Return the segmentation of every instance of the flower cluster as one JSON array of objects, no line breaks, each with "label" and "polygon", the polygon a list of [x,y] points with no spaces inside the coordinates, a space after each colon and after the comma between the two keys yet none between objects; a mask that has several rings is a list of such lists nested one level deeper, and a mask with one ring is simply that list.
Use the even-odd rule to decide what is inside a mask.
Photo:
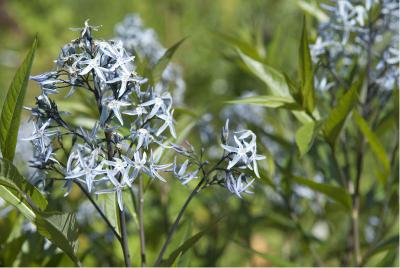
[{"label": "flower cluster", "polygon": [[[61,174],[66,181],[66,187],[70,190],[73,182],[85,184],[88,192],[94,192],[98,194],[116,192],[120,209],[123,209],[122,191],[133,184],[134,180],[143,173],[152,178],[165,181],[160,173],[172,165],[159,163],[159,158],[153,151],[160,147],[168,136],[168,132],[175,137],[172,103],[172,98],[168,92],[158,93],[150,86],[146,85],[146,79],[138,76],[135,71],[134,57],[127,53],[121,41],[105,41],[92,39],[92,32],[98,29],[85,22],[84,28],[80,29],[80,37],[64,46],[56,62],[56,70],[30,77],[41,86],[42,92],[36,99],[36,107],[28,108],[31,112],[34,125],[34,130],[31,136],[25,139],[32,141],[35,151],[33,166],[46,171]],[[94,107],[97,107],[98,115],[90,132],[67,121],[68,113],[59,111],[55,101],[50,98],[50,94],[58,94],[64,89],[69,89],[68,97],[79,91],[80,96],[90,96]],[[72,139],[72,145],[69,151],[64,147],[68,138]]]},{"label": "flower cluster", "polygon": [[[141,59],[145,59],[151,67],[155,66],[160,58],[162,57],[166,50],[161,44],[158,39],[157,33],[152,28],[145,28],[138,14],[131,14],[125,17],[123,22],[117,24],[115,28],[116,39],[122,41],[126,51],[132,55],[138,55]],[[182,105],[186,86],[185,82],[182,77],[182,70],[180,66],[171,62],[165,69],[162,74],[161,81],[155,85],[155,92],[161,92],[164,90],[171,90],[174,102],[176,105]]]},{"label": "flower cluster", "polygon": [[[203,188],[216,184],[224,187],[242,199],[242,193],[251,193],[250,189],[255,179],[249,174],[254,173],[256,177],[260,177],[258,169],[257,161],[265,159],[265,157],[257,153],[256,135],[250,130],[241,130],[233,132],[229,130],[229,120],[227,120],[225,125],[222,130],[221,139],[221,146],[223,150],[222,156],[215,165],[206,171],[205,167],[210,161],[203,161],[203,153],[199,158],[194,152],[193,147],[189,145],[189,148],[175,145],[172,147],[180,154],[185,155],[188,159],[180,166],[174,165],[174,174],[183,184],[187,184],[191,180],[198,178],[198,174],[201,169],[204,181]],[[190,166],[196,166],[197,164],[198,168],[190,169]]]},{"label": "flower cluster", "polygon": [[[101,194],[116,193],[120,210],[123,211],[123,190],[132,187],[136,179],[142,175],[165,182],[163,172],[170,172],[185,185],[197,177],[202,172],[204,187],[214,184],[222,185],[240,197],[242,192],[249,192],[249,188],[255,179],[243,171],[248,168],[259,177],[257,161],[265,158],[256,153],[256,135],[248,129],[230,133],[227,123],[223,131],[222,139],[223,155],[218,164],[206,172],[205,167],[209,161],[203,161],[202,156],[197,157],[192,146],[177,145],[165,142],[169,135],[175,138],[173,100],[168,90],[157,91],[135,72],[134,57],[126,51],[121,40],[107,41],[93,39],[92,32],[99,29],[89,25],[86,20],[84,28],[80,29],[80,36],[63,47],[56,63],[56,69],[30,78],[41,86],[42,92],[36,99],[36,106],[29,108],[34,126],[33,133],[25,140],[30,140],[34,147],[34,160],[30,163],[44,174],[61,175],[67,189],[66,196],[70,191],[73,183],[84,185],[89,193]],[[60,93],[66,89],[66,98],[78,94],[91,102],[97,112],[90,130],[75,125],[68,120],[70,113],[59,110],[51,95]],[[174,163],[161,163],[159,153],[167,149],[173,149],[186,158],[181,165],[175,157]]]},{"label": "flower cluster", "polygon": [[[371,63],[369,76],[373,86],[377,89],[392,90],[398,83],[399,71],[398,67],[399,61],[399,2],[396,0],[337,0],[334,5],[320,5],[331,14],[328,22],[321,23],[318,32],[318,37],[315,44],[311,45],[311,52],[314,62],[318,64],[317,73],[317,88],[325,90],[346,84],[346,79],[352,70],[356,66],[366,67],[368,61]],[[375,46],[376,42],[380,42],[381,45]]]}]

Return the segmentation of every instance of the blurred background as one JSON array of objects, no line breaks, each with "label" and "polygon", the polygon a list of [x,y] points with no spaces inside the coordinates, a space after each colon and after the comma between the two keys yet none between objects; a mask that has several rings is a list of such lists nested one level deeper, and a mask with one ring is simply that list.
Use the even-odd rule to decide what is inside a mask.
[{"label": "blurred background", "polygon": [[[250,1],[230,0],[198,0],[194,1],[174,0],[121,0],[117,1],[99,0],[37,0],[33,1],[11,0],[0,0],[0,88],[7,88],[17,68],[30,46],[35,35],[39,37],[39,45],[33,65],[32,74],[38,74],[52,69],[61,47],[77,36],[77,32],[69,31],[70,27],[81,27],[86,19],[90,19],[90,24],[103,26],[94,35],[99,39],[111,39],[116,35],[115,28],[128,14],[135,13],[142,19],[143,26],[154,29],[162,46],[168,48],[183,38],[187,38],[174,55],[172,62],[181,66],[186,89],[181,107],[192,112],[197,125],[186,138],[198,146],[208,146],[218,137],[225,118],[230,117],[234,121],[242,121],[240,114],[252,109],[247,126],[257,126],[260,132],[273,128],[276,135],[262,138],[262,154],[274,152],[275,161],[283,165],[293,160],[287,153],[295,155],[294,132],[297,126],[284,127],[278,121],[290,122],[288,114],[280,111],[271,111],[256,107],[239,106],[235,111],[228,111],[231,107],[225,102],[244,95],[265,95],[265,85],[245,70],[231,46],[227,44],[227,40],[241,43],[243,49],[249,44],[265,62],[291,76],[296,73],[297,55],[304,11],[297,0],[254,0]],[[203,193],[192,203],[170,249],[177,248],[186,238],[208,227],[206,235],[180,259],[178,265],[205,266],[305,266],[317,264],[322,259],[325,266],[337,266],[347,262],[339,257],[349,248],[345,243],[348,228],[347,221],[339,222],[335,220],[346,214],[336,203],[328,202],[325,197],[300,186],[294,186],[293,194],[285,201],[275,192],[269,181],[259,179],[253,195],[239,199],[218,188]],[[102,223],[93,208],[76,188],[66,199],[61,185],[49,193],[52,207],[60,210],[77,212],[80,230],[78,254],[85,266],[109,266],[122,265],[122,257],[118,244]],[[151,184],[146,194],[145,217],[148,257],[150,264],[154,260],[169,227],[190,191],[171,178],[166,185]],[[74,264],[64,255],[59,253],[25,224],[22,219],[17,220],[17,211],[10,211],[0,222],[0,229],[11,222],[16,226],[23,226],[14,232],[28,232],[28,239],[20,251],[27,258],[20,258],[18,265],[30,266],[35,265],[68,266]],[[375,196],[371,197],[370,215],[364,217],[363,244],[375,239],[375,228],[379,221],[380,205],[374,205]],[[133,264],[139,265],[139,242],[137,234],[137,220],[131,212],[129,220],[130,245]],[[388,218],[391,223],[388,233],[397,233],[398,227],[396,196]],[[314,171],[312,159],[306,158],[292,165],[302,167],[316,179],[322,175]],[[35,83],[30,82],[25,100],[26,105],[31,105],[41,90]],[[398,264],[398,254],[379,255],[371,262],[378,265],[383,257],[389,258],[388,264]],[[309,17],[309,33],[312,38],[316,36],[317,20]],[[270,163],[262,163],[269,176],[273,174]],[[380,199],[386,193],[381,189],[377,195]],[[29,115],[24,111],[23,115],[26,121]],[[366,188],[373,187],[373,183],[367,183]],[[285,148],[285,154],[276,147]],[[288,203],[294,203],[294,207],[288,208]],[[51,257],[56,251],[58,258]],[[178,120],[178,125],[187,123]],[[29,156],[19,155],[25,160]]]},{"label": "blurred background", "polygon": [[[7,87],[15,69],[31,44],[34,36],[38,34],[40,42],[32,73],[37,74],[49,69],[63,44],[76,37],[76,33],[67,29],[74,27],[81,27],[86,19],[90,19],[90,24],[103,26],[97,34],[98,38],[111,39],[114,35],[115,25],[123,20],[126,15],[133,12],[139,14],[144,25],[155,30],[162,45],[167,48],[186,36],[188,38],[174,57],[174,62],[181,64],[188,89],[184,101],[191,107],[207,110],[221,108],[221,101],[227,100],[245,90],[253,90],[253,84],[246,83],[247,77],[221,56],[226,47],[215,33],[223,33],[241,37],[248,40],[259,39],[259,43],[264,42],[268,43],[276,32],[280,34],[279,46],[274,53],[277,60],[272,62],[278,67],[285,66],[288,71],[297,66],[291,62],[291,58],[295,58],[303,13],[299,8],[295,1],[254,1],[248,2],[234,0],[226,1],[125,1],[111,2],[106,0],[94,1],[11,1],[1,0],[1,30],[0,37],[2,41],[0,48],[1,58],[0,65],[1,71],[0,82],[2,87]],[[39,89],[31,83],[26,100],[33,100],[32,96],[38,95]]]}]

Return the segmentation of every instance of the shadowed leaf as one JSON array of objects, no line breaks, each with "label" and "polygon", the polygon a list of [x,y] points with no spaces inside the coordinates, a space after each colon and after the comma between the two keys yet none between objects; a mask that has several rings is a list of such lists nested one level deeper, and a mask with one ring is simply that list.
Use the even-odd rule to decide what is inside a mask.
[{"label": "shadowed leaf", "polygon": [[80,264],[76,254],[78,244],[77,241],[78,236],[78,232],[75,215],[71,213],[65,214],[51,213],[53,214],[43,213],[38,217],[36,218],[35,223],[37,225],[37,229],[40,234],[44,236],[61,249],[77,264]]},{"label": "shadowed leaf", "polygon": [[333,108],[325,122],[323,128],[324,134],[328,142],[332,146],[334,146],[336,140],[339,135],[342,128],[348,115],[352,110],[358,99],[358,92],[362,85],[362,78],[356,82],[352,84],[351,88],[345,93],[339,101],[337,106]]},{"label": "shadowed leaf", "polygon": [[186,38],[183,38],[178,42],[168,49],[167,49],[163,55],[158,61],[154,67],[152,74],[152,76],[154,84],[155,84],[161,80],[162,74],[169,63],[172,57],[180,45],[184,42]]},{"label": "shadowed leaf", "polygon": [[325,184],[326,183],[318,183],[308,179],[297,176],[296,176],[291,175],[290,178],[297,183],[307,187],[313,190],[323,194],[329,197],[333,200],[341,204],[346,208],[350,210],[351,206],[351,198],[349,194],[342,188]]},{"label": "shadowed leaf", "polygon": [[[367,141],[370,145],[372,150],[376,156],[382,164],[384,168],[384,174],[388,174],[390,170],[390,161],[386,153],[384,148],[378,138],[375,134],[369,127],[367,123],[364,119],[357,111],[353,111],[353,117],[358,127],[365,137]],[[382,181],[383,185],[386,182],[387,176],[381,176],[386,180]]]},{"label": "shadowed leaf", "polygon": [[286,260],[284,258],[268,254],[260,252],[255,250],[243,243],[235,240],[233,240],[234,243],[248,251],[263,258],[268,261],[274,266],[285,267],[295,267],[299,265],[296,265],[296,264]]},{"label": "shadowed leaf", "polygon": [[304,17],[303,22],[303,27],[300,44],[299,51],[298,70],[300,77],[301,82],[302,104],[305,110],[312,114],[315,107],[315,98],[314,79],[311,57],[309,47],[308,36],[306,24],[306,20]]}]

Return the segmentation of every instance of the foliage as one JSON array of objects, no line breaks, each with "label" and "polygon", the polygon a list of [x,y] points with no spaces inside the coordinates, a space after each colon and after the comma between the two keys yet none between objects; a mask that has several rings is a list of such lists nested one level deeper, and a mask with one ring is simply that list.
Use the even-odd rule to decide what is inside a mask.
[{"label": "foliage", "polygon": [[[11,1],[4,6],[6,16],[0,49],[0,86],[6,90],[0,90],[0,266],[121,266],[129,260],[131,265],[202,266],[398,266],[399,235],[398,94],[398,0],[299,1],[142,1],[114,3],[107,1],[57,1],[42,0],[33,2]],[[138,86],[142,92],[148,92],[147,84],[158,94],[172,92],[170,112],[176,136],[175,140],[170,124],[156,136],[163,123],[147,128],[157,140],[138,149],[138,141],[129,138],[140,118],[131,110],[137,106],[110,108],[102,126],[95,127],[110,98],[135,105],[153,100],[149,95],[144,99],[120,96],[121,82],[101,84],[101,91],[98,73],[81,74],[92,56],[65,62],[54,71],[77,67],[79,86],[69,94],[74,76],[43,77],[35,75],[53,67],[51,63],[64,41],[76,38],[76,33],[65,30],[80,24],[87,19],[94,25],[103,25],[100,30],[87,24],[85,28],[99,39],[89,47],[82,41],[76,53],[68,54],[73,58],[79,49],[86,49],[95,56],[99,44],[115,46],[119,39],[125,46],[124,58],[133,64],[135,81],[127,82],[127,92]],[[112,163],[104,164],[92,178],[79,176],[81,161],[88,163],[93,148],[98,148],[103,157],[108,158],[105,132],[111,132],[112,159],[103,159],[112,162],[127,156],[135,163],[127,171],[127,181],[112,181],[105,172],[114,171]],[[47,135],[44,148],[52,148],[40,157],[28,142],[42,126]],[[119,78],[113,60],[98,65],[106,80]],[[33,107],[35,96],[39,96],[32,111],[36,129],[24,123],[31,114],[21,112],[23,105]],[[150,161],[166,167],[158,173],[166,183],[152,178]],[[132,176],[139,162],[146,157],[146,163],[140,177]],[[85,81],[98,92],[109,92],[96,99],[85,87]],[[44,109],[39,102],[45,95],[53,109]],[[33,77],[42,87],[27,82],[32,71]],[[44,118],[53,116],[50,122],[36,120],[38,113]],[[145,110],[149,114],[155,106],[150,103]],[[37,32],[40,40],[40,47],[33,37]],[[92,39],[82,33],[78,40]],[[88,149],[81,149],[89,138]],[[64,121],[54,122],[58,115]],[[133,157],[138,150],[140,160]]]}]

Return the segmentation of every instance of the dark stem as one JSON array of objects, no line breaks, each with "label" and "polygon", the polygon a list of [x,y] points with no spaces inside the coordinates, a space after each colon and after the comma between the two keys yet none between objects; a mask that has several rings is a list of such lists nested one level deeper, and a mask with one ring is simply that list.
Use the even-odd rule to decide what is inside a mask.
[{"label": "dark stem", "polygon": [[144,267],[146,266],[146,262],[145,245],[145,241],[144,222],[144,212],[143,214],[144,202],[143,183],[143,179],[140,175],[139,178],[139,196],[138,194],[139,202],[138,214],[139,218],[139,233],[140,237],[141,255],[141,266]]},{"label": "dark stem", "polygon": [[154,267],[158,267],[160,264],[162,260],[164,254],[167,248],[167,247],[171,241],[172,237],[173,236],[186,209],[192,199],[200,190],[202,185],[206,180],[206,176],[204,176],[191,193],[188,197],[181,209],[176,219],[170,229],[168,233],[166,241],[165,241],[156,261],[154,264]]},{"label": "dark stem", "polygon": [[125,264],[126,267],[131,267],[130,255],[129,253],[128,240],[126,226],[125,215],[124,210],[119,210],[118,208],[119,211],[120,225],[122,237],[121,245],[123,252]]},{"label": "dark stem", "polygon": [[[123,251],[125,266],[130,268],[131,264],[129,251],[128,242],[127,231],[126,226],[125,215],[124,210],[122,210],[118,209],[119,215],[119,221],[121,232],[121,242],[120,240],[121,247]],[[111,132],[107,131],[105,131],[105,135],[107,143],[107,147],[108,159],[112,162],[113,154],[111,140]]]},{"label": "dark stem", "polygon": [[90,194],[78,181],[74,181],[89,200],[98,212],[102,218],[111,230],[120,243],[122,238],[121,237],[118,233],[115,228],[115,225],[114,227],[106,216],[101,209],[93,199]]},{"label": "dark stem", "polygon": [[[360,196],[359,192],[361,180],[361,176],[363,168],[363,158],[364,156],[365,140],[360,130],[359,135],[359,139],[360,141],[357,155],[356,170],[356,177],[354,187],[354,191],[352,197],[351,226],[351,237],[353,249],[354,261],[354,266],[359,266],[362,260],[360,250],[359,228],[360,200]],[[371,101],[372,96],[371,91],[370,81],[371,77],[371,63],[373,35],[372,30],[372,23],[369,19],[368,25],[368,34],[367,57],[367,72],[366,83],[367,87],[366,98],[365,102],[362,108],[362,116],[366,117],[368,112]],[[349,193],[351,193],[351,187],[349,187]],[[369,18],[371,17],[371,12],[369,12]]]}]

